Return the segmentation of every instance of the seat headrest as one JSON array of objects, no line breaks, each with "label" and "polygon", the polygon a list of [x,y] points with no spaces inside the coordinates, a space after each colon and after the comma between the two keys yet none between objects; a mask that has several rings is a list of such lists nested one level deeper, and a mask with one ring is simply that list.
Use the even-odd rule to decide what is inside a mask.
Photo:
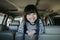
[{"label": "seat headrest", "polygon": [[16,20],[14,20],[10,25],[9,23],[9,27],[11,25],[15,25],[16,26],[20,25],[20,22]]},{"label": "seat headrest", "polygon": [[16,31],[17,31],[20,24],[20,22],[15,20],[16,21],[14,21],[10,24],[9,25],[9,30],[12,30],[13,32],[13,30]]}]

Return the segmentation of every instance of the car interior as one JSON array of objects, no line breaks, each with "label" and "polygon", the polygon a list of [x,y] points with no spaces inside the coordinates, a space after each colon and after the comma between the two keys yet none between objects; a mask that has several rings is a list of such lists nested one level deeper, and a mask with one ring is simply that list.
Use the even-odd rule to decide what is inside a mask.
[{"label": "car interior", "polygon": [[[31,4],[36,5],[39,15],[40,16],[42,21],[44,25],[44,30],[45,28],[44,32],[45,31],[44,33],[39,35],[39,39],[37,40],[60,40],[60,0],[0,0],[0,40],[23,40],[23,35],[22,37],[23,34],[19,32],[18,33],[18,29],[22,21],[24,13],[24,10],[25,6]],[[29,38],[29,36],[26,35],[24,36]],[[26,37],[25,40],[28,40]],[[30,38],[30,40],[31,40],[31,39]]]}]

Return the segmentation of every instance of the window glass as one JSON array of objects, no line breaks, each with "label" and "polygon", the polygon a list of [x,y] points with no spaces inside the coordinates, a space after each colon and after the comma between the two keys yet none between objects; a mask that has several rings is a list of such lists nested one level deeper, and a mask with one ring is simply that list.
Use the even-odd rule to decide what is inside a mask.
[{"label": "window glass", "polygon": [[12,21],[13,20],[11,16],[10,15],[7,21],[7,27],[9,27],[9,25]]},{"label": "window glass", "polygon": [[0,23],[1,25],[4,18],[4,15],[6,15],[0,12]]},{"label": "window glass", "polygon": [[23,19],[22,15],[21,17],[19,16],[20,17],[15,17],[14,20],[16,20],[20,21],[20,25]]}]

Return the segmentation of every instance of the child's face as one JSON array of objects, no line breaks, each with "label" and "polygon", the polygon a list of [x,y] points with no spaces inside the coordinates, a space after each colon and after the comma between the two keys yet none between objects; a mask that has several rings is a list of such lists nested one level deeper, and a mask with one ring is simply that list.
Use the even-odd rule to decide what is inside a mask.
[{"label": "child's face", "polygon": [[27,19],[30,23],[34,23],[35,22],[37,18],[37,14],[35,13],[30,13],[29,15],[28,13],[26,17]]}]

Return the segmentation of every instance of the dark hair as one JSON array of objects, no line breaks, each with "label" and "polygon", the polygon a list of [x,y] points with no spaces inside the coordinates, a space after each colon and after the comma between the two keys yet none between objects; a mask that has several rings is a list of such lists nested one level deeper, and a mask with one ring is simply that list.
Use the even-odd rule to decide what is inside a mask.
[{"label": "dark hair", "polygon": [[35,5],[27,5],[24,10],[25,13],[26,11],[26,14],[31,13],[32,13],[36,12],[37,14],[37,9]]},{"label": "dark hair", "polygon": [[24,10],[25,16],[24,14],[25,21],[28,21],[26,18],[27,15],[31,13],[36,13],[37,15],[37,19],[41,18],[39,17],[37,9],[35,5],[31,4],[29,5],[27,5]]}]

